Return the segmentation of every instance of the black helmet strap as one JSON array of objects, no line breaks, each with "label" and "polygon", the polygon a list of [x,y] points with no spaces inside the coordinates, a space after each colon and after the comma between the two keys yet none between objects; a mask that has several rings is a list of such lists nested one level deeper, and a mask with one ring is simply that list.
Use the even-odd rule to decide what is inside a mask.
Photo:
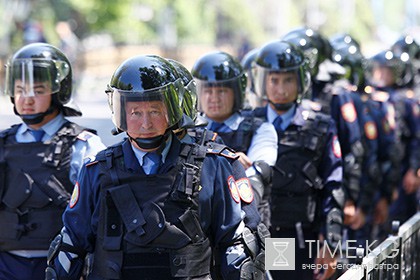
[{"label": "black helmet strap", "polygon": [[18,113],[15,106],[14,107],[14,113],[18,116],[28,125],[32,125],[40,123],[43,121],[44,117],[54,112],[55,107],[51,105],[50,106],[45,112],[33,114],[22,115]]},{"label": "black helmet strap", "polygon": [[164,147],[165,143],[169,136],[170,132],[170,130],[166,130],[165,134],[149,138],[135,138],[131,137],[127,132],[127,136],[128,135],[130,140],[134,141],[139,147],[146,150],[160,148],[160,149]]},{"label": "black helmet strap", "polygon": [[268,102],[274,106],[277,111],[286,111],[290,109],[295,103],[296,102],[291,102],[282,104],[278,103],[275,103],[268,99]]}]

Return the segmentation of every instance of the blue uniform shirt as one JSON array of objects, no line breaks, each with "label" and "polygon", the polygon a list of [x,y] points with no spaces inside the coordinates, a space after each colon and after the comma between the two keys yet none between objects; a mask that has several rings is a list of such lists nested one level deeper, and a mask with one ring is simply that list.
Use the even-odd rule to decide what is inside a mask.
[{"label": "blue uniform shirt", "polygon": [[[275,165],[277,157],[277,134],[274,127],[271,123],[263,123],[256,131],[253,136],[247,154],[251,161],[256,161],[261,160],[267,162],[271,166]],[[232,131],[236,131],[241,123],[245,118],[238,113],[234,113],[234,114],[224,121],[224,124],[229,127]],[[206,117],[209,123],[208,123],[207,127],[209,130],[213,122],[212,120]],[[224,143],[228,146],[229,146],[229,143]]]},{"label": "blue uniform shirt", "polygon": [[[78,136],[76,141],[72,147],[72,155],[70,164],[70,168],[69,179],[75,184],[78,175],[86,158],[90,156],[94,156],[100,151],[106,148],[106,147],[102,142],[99,136],[89,132],[85,131]],[[42,139],[43,142],[51,140],[62,126],[67,121],[61,113],[59,115],[49,122],[42,126],[45,133]],[[19,143],[26,143],[35,141],[34,136],[30,133],[28,125],[26,123],[22,123],[19,127],[16,134],[16,141]]]}]

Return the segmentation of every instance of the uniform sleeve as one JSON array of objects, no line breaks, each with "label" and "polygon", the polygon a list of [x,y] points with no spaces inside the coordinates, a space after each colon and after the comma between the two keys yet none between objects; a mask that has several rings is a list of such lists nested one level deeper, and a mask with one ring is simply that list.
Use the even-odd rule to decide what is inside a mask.
[{"label": "uniform sleeve", "polygon": [[208,157],[204,160],[201,179],[202,188],[199,194],[199,205],[200,217],[203,228],[211,240],[214,251],[215,261],[217,269],[219,269],[223,279],[239,279],[239,271],[241,262],[246,258],[245,250],[243,245],[234,245],[234,242],[238,240],[242,234],[244,223],[242,222],[241,213],[240,199],[235,181],[230,164],[226,159],[219,157]]},{"label": "uniform sleeve", "polygon": [[325,223],[323,229],[325,235],[328,242],[333,244],[341,239],[341,231],[343,215],[343,207],[345,198],[342,183],[343,172],[342,171],[342,163],[340,146],[334,123],[331,119],[330,127],[320,168],[320,174],[324,183],[322,209]]},{"label": "uniform sleeve", "polygon": [[[59,279],[79,279],[84,265],[84,258],[86,254],[93,251],[98,219],[98,215],[96,209],[98,205],[97,185],[95,179],[95,168],[89,168],[85,165],[82,169],[79,178],[75,184],[70,202],[63,214],[63,228],[60,234],[55,238],[61,240],[57,248],[58,251],[56,256],[54,256],[50,264],[57,275]],[[54,240],[51,246],[54,246]],[[70,251],[68,248],[72,248]]]},{"label": "uniform sleeve", "polygon": [[247,155],[253,162],[260,160],[267,162],[270,166],[274,166],[276,162],[277,158],[278,136],[276,131],[274,127],[271,123],[265,122],[256,130],[253,136]]},{"label": "uniform sleeve", "polygon": [[337,126],[337,132],[342,152],[343,164],[344,187],[349,199],[350,199],[356,202],[359,196],[360,190],[361,166],[363,159],[362,132],[359,125],[360,121],[354,103],[347,91],[343,91],[340,95],[336,95],[334,99],[336,104],[332,106],[336,112],[332,114]]},{"label": "uniform sleeve", "polygon": [[84,131],[78,136],[76,141],[72,147],[72,157],[70,165],[70,178],[71,182],[75,183],[82,167],[89,157],[94,157],[100,151],[106,148],[106,147],[102,142],[100,137],[90,132]]},{"label": "uniform sleeve", "polygon": [[76,182],[70,202],[63,214],[63,224],[74,246],[89,252],[93,251],[93,244],[94,236],[96,235],[99,211],[99,185],[98,178],[94,178],[97,173],[98,166],[92,166],[88,164],[88,166],[84,165]]},{"label": "uniform sleeve", "polygon": [[201,181],[202,188],[199,194],[201,223],[215,245],[232,240],[235,231],[242,220],[241,216],[240,199],[237,190],[231,166],[227,160],[221,157],[212,157],[206,157],[203,163]]}]

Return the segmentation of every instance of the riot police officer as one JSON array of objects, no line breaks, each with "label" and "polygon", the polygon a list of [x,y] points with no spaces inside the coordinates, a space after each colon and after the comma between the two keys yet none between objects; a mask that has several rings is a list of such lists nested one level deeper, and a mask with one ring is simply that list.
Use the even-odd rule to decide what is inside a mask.
[{"label": "riot police officer", "polygon": [[[303,51],[309,62],[309,70],[311,74],[311,98],[321,105],[321,111],[332,116],[336,124],[338,137],[341,148],[343,160],[343,185],[346,192],[345,223],[350,224],[347,213],[353,213],[355,208],[361,208],[358,204],[360,193],[360,188],[361,166],[363,158],[362,134],[359,125],[358,115],[349,91],[341,85],[339,80],[344,74],[344,67],[335,62],[332,57],[333,49],[327,38],[317,31],[310,28],[303,27],[292,30],[283,36],[283,40],[287,41],[294,44]],[[363,213],[360,210],[358,213],[361,221]]]},{"label": "riot police officer", "polygon": [[[254,116],[251,110],[242,110],[247,82],[247,78],[240,63],[227,52],[216,51],[205,54],[198,59],[193,66],[191,72],[197,84],[197,88],[199,109],[208,122],[207,128],[212,131],[216,132],[222,139],[224,143],[235,151],[246,171],[247,175],[252,181],[252,186],[261,199],[269,186],[264,185],[260,180],[254,180],[256,171],[255,167],[253,163],[257,162],[271,166],[275,165],[277,154],[277,135],[273,126]],[[250,198],[248,193],[242,200],[249,203]],[[250,192],[245,190],[245,194]]]},{"label": "riot police officer", "polygon": [[[178,128],[174,131],[182,143],[196,143],[204,146],[208,149],[229,155],[229,161],[232,166],[233,176],[241,187],[242,192],[247,191],[252,198],[245,200],[241,197],[241,208],[244,214],[245,230],[247,238],[245,243],[252,256],[246,266],[241,269],[243,272],[243,278],[250,279],[263,279],[265,272],[265,238],[269,238],[269,231],[261,219],[258,209],[262,207],[262,194],[254,191],[250,181],[259,183],[261,182],[269,187],[272,173],[270,166],[261,162],[254,163],[255,173],[247,179],[244,167],[238,160],[234,150],[224,144],[220,136],[215,132],[206,129],[207,121],[202,117],[197,115],[197,96],[195,82],[191,73],[179,62],[174,60],[168,59],[175,68],[182,78],[185,89],[183,96],[182,106],[184,113],[183,119]],[[190,124],[194,121],[194,125]]]},{"label": "riot police officer", "polygon": [[398,220],[403,223],[417,211],[416,192],[420,185],[416,172],[419,166],[418,157],[420,142],[419,132],[420,125],[419,102],[407,96],[407,93],[411,91],[410,87],[413,79],[413,72],[406,67],[411,68],[411,64],[402,60],[402,56],[398,56],[389,50],[383,50],[368,59],[368,83],[376,89],[374,98],[382,100],[390,103],[392,107],[392,119],[393,129],[395,129],[395,141],[393,154],[395,166],[393,176],[394,183],[398,194],[396,200],[391,203],[390,210],[391,220]]},{"label": "riot police officer", "polygon": [[46,259],[50,241],[62,227],[61,216],[69,200],[72,189],[85,158],[96,153],[105,148],[99,137],[90,131],[66,119],[65,116],[80,116],[81,112],[71,104],[72,88],[72,68],[66,56],[54,46],[43,43],[34,43],[23,47],[14,54],[6,65],[6,91],[14,106],[14,113],[24,121],[0,132],[0,225],[2,229],[0,235],[0,279],[45,279]]},{"label": "riot police officer", "polygon": [[302,264],[313,264],[315,258],[318,263],[328,265],[328,269],[322,273],[323,280],[332,275],[334,268],[329,265],[333,260],[330,255],[309,254],[308,252],[318,252],[314,243],[305,243],[305,240],[317,240],[320,233],[331,248],[335,247],[341,238],[343,217],[344,193],[342,187],[342,163],[340,146],[338,140],[335,123],[330,116],[319,112],[319,105],[307,99],[308,88],[310,84],[310,75],[307,70],[304,56],[301,51],[292,44],[284,41],[272,41],[261,47],[255,60],[256,66],[255,84],[257,94],[266,99],[269,105],[254,110],[255,115],[263,118],[274,125],[278,134],[278,155],[274,171],[270,205],[271,209],[271,237],[276,238],[296,238],[296,271],[271,271],[274,279],[289,279],[293,278],[312,279],[314,270],[303,269]]},{"label": "riot police officer", "polygon": [[63,214],[64,228],[52,243],[47,278],[77,279],[82,272],[85,254],[91,253],[93,262],[88,270],[88,279],[209,279],[211,262],[217,263],[223,279],[239,279],[241,265],[248,257],[242,244],[243,224],[237,187],[226,155],[207,150],[196,144],[181,144],[172,132],[182,117],[182,99],[184,86],[173,67],[167,60],[155,55],[142,55],[127,59],[115,70],[107,90],[114,123],[119,130],[125,131],[128,138],[98,154],[95,159],[83,167],[69,206]]}]

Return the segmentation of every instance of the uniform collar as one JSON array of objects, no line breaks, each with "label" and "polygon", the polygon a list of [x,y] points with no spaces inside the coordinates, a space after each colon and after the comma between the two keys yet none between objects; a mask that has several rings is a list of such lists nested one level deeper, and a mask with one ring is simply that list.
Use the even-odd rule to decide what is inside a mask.
[{"label": "uniform collar", "polygon": [[[57,132],[67,121],[64,117],[62,113],[59,113],[56,117],[47,123],[42,126],[41,129],[43,129],[49,140],[50,139],[57,133]],[[23,122],[18,129],[17,133],[17,137],[23,136],[28,133],[31,129],[27,124]]]},{"label": "uniform collar", "polygon": [[[236,112],[229,117],[229,118],[222,122],[227,126],[227,127],[234,131],[237,130],[240,124],[244,118],[237,112]],[[206,116],[205,117],[208,122],[207,126],[208,130],[212,125],[214,121]]]},{"label": "uniform collar", "polygon": [[[136,171],[140,169],[143,164],[143,159],[147,152],[142,151],[134,147],[128,139],[123,142],[122,147],[124,156],[125,166],[129,169]],[[173,134],[170,134],[166,143],[165,147],[162,152],[162,163],[171,163],[172,160],[171,149],[175,142],[179,145],[179,142],[176,137],[173,136]]]},{"label": "uniform collar", "polygon": [[268,105],[266,105],[267,111],[267,118],[268,122],[273,123],[273,122],[279,115],[282,119],[282,123],[286,125],[287,128],[287,125],[285,124],[289,124],[293,118],[294,114],[295,116],[296,104],[294,104],[289,110],[284,113],[285,114],[280,115],[273,109]]}]

